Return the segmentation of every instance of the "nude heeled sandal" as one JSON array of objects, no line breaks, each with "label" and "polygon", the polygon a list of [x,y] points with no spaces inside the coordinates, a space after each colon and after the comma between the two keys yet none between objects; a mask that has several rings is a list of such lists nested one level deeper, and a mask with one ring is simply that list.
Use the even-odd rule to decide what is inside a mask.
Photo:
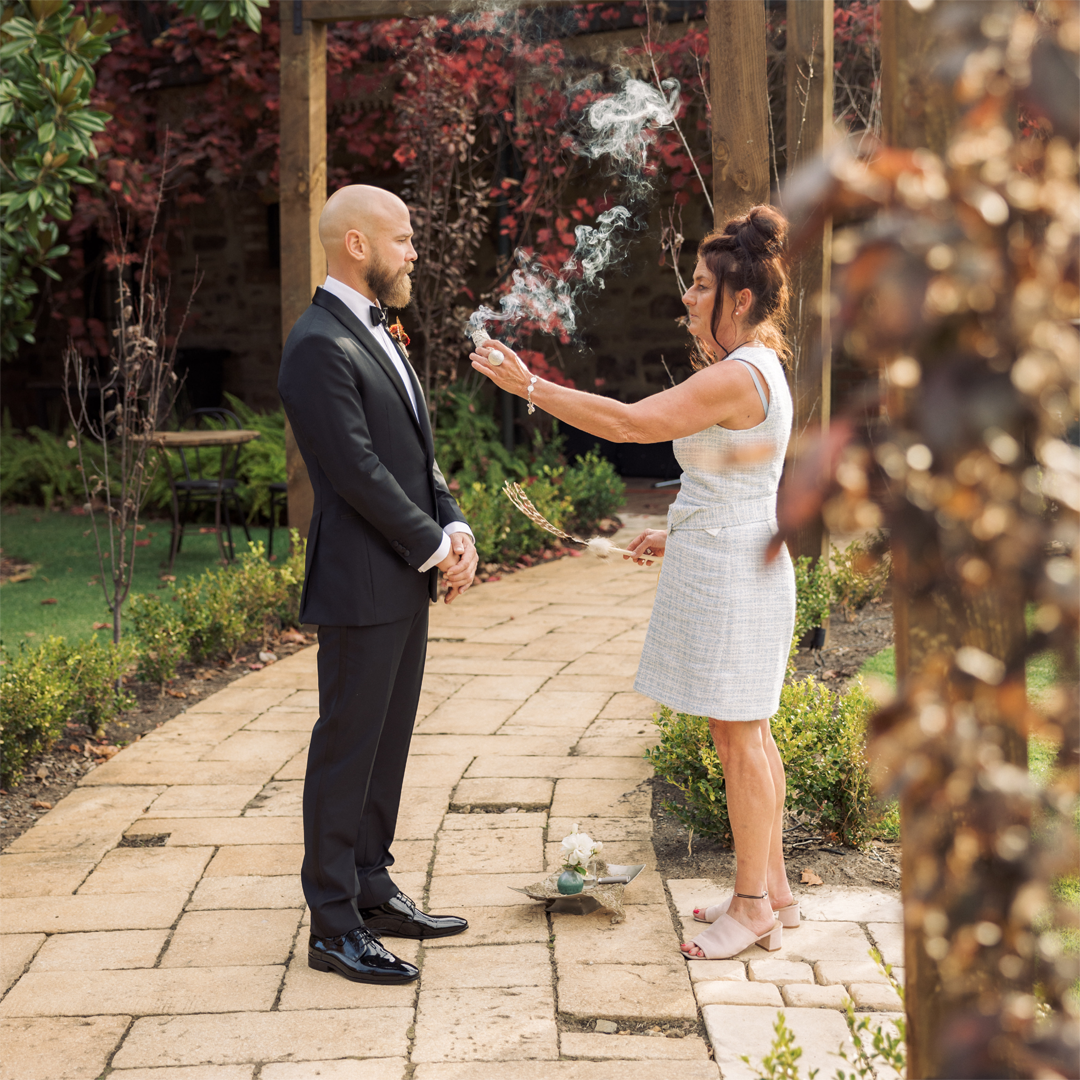
[{"label": "nude heeled sandal", "polygon": [[778,951],[782,946],[783,929],[778,920],[763,935],[757,935],[725,912],[712,925],[680,949],[688,959],[702,959],[687,952],[690,945],[696,946],[703,954],[704,959],[713,960],[730,959],[754,944],[768,951]]},{"label": "nude heeled sandal", "polygon": [[[781,925],[786,929],[794,929],[800,927],[800,900],[795,900],[792,904],[775,911]],[[693,918],[697,921],[705,923],[713,923],[721,915],[727,913],[731,900],[729,899],[720,903],[702,909],[698,908],[693,910]]]},{"label": "nude heeled sandal", "polygon": [[[687,951],[690,946],[696,946],[707,960],[731,959],[754,943],[768,951],[778,951],[782,946],[782,925],[775,913],[772,927],[763,934],[758,935],[731,916],[724,910],[709,927],[690,942],[681,946],[681,950],[690,960],[695,958]],[[736,897],[759,900],[766,899],[768,895],[767,889],[762,895],[755,895],[734,893]]]}]

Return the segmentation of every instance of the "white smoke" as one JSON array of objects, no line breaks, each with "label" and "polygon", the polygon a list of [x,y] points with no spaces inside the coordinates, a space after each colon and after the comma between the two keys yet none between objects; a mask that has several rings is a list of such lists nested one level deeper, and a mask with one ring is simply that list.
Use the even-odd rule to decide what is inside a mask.
[{"label": "white smoke", "polygon": [[[499,312],[482,305],[468,320],[468,333],[475,338],[494,322],[513,325],[527,318],[545,333],[576,333],[576,300],[584,289],[604,288],[603,273],[620,257],[619,232],[632,225],[632,213],[620,204],[598,215],[595,226],[580,225],[575,228],[576,247],[557,275],[536,260],[517,251],[518,268],[512,274],[512,288],[500,300]],[[630,201],[641,201],[652,189],[647,173],[648,151],[658,130],[673,124],[679,105],[679,82],[674,79],[663,80],[660,90],[642,81],[625,77],[619,91],[597,99],[584,110],[579,138],[574,147],[575,154],[595,160],[608,159],[612,172],[623,178]],[[582,89],[581,85],[570,90],[571,96]]]},{"label": "white smoke", "polygon": [[647,183],[644,178],[649,147],[654,140],[656,131],[674,123],[680,101],[680,86],[676,79],[663,80],[660,90],[639,80],[626,78],[620,92],[595,101],[585,110],[582,136],[576,150],[580,155],[594,159],[606,157],[610,160],[613,170],[626,178],[632,189],[635,184]]}]

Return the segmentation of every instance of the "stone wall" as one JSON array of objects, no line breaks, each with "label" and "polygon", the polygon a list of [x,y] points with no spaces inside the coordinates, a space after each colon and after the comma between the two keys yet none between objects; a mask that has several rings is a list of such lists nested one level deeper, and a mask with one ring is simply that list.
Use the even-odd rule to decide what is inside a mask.
[{"label": "stone wall", "polygon": [[276,381],[281,349],[280,276],[277,253],[271,247],[276,207],[269,206],[252,193],[218,185],[211,190],[205,203],[187,208],[188,225],[170,240],[174,297],[186,296],[197,269],[203,277],[181,343],[185,350],[227,351],[227,355],[220,360],[222,388],[260,411],[278,407]]}]

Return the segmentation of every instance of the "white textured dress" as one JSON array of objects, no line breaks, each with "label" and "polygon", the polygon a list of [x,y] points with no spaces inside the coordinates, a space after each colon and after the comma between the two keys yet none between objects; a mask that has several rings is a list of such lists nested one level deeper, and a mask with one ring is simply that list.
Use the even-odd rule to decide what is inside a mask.
[{"label": "white textured dress", "polygon": [[681,491],[668,513],[668,537],[653,609],[634,689],[680,712],[728,721],[749,721],[771,717],[777,710],[794,628],[795,586],[793,567],[785,546],[769,565],[764,560],[766,545],[776,530],[776,495],[792,425],[793,405],[782,365],[773,350],[753,344],[735,349],[725,362],[745,361],[769,386],[767,418],[757,427],[734,431],[717,425],[673,443],[682,471]]}]

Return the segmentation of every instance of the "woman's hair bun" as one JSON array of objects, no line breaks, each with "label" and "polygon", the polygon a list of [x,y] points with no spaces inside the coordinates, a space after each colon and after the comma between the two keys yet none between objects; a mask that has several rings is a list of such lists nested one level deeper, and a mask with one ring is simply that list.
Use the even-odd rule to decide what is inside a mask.
[{"label": "woman's hair bun", "polygon": [[785,217],[770,205],[760,205],[751,209],[744,217],[734,219],[728,223],[726,230],[746,253],[757,258],[779,256],[783,254],[787,238],[788,227]]}]

